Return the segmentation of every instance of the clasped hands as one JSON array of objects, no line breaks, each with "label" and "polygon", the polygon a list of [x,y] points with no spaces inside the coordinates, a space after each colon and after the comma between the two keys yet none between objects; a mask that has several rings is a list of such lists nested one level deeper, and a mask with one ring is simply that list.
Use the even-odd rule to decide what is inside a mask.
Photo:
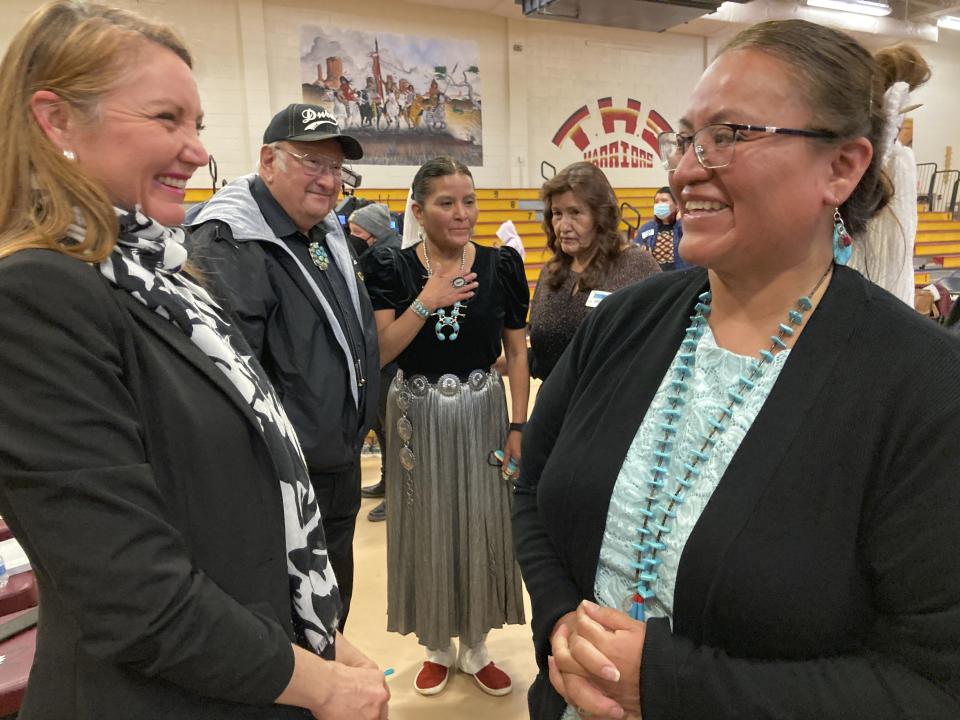
[{"label": "clasped hands", "polygon": [[552,655],[548,658],[549,678],[552,685],[565,700],[576,708],[582,717],[591,719],[636,720],[640,719],[640,670],[646,627],[644,622],[634,620],[625,613],[584,600],[575,611],[565,614],[557,623],[551,636]]}]

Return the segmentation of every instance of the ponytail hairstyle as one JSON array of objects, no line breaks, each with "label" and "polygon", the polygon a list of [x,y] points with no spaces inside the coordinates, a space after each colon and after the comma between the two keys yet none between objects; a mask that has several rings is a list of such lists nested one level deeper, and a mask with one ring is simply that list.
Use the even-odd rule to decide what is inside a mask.
[{"label": "ponytail hairstyle", "polygon": [[888,88],[896,82],[902,81],[907,83],[911,92],[927,82],[931,76],[931,69],[921,54],[911,45],[904,43],[899,44],[878,50],[874,56],[883,75],[884,89]]},{"label": "ponytail hairstyle", "polygon": [[472,174],[468,167],[456,159],[446,156],[440,156],[427,161],[421,166],[416,174],[412,184],[412,199],[418,206],[423,207],[431,193],[434,179],[454,175],[463,175],[473,180]]}]

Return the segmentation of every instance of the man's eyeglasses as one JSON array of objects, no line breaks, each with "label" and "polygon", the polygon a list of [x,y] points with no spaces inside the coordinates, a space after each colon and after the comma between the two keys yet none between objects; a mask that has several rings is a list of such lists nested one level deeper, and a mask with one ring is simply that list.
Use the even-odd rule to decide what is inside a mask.
[{"label": "man's eyeglasses", "polygon": [[719,123],[705,126],[691,135],[684,133],[666,132],[658,134],[659,155],[668,173],[674,171],[692,144],[697,159],[701,166],[706,169],[727,167],[733,160],[737,140],[748,141],[743,137],[742,132],[754,132],[824,139],[837,139],[837,134],[828,131],[810,130],[729,123]]},{"label": "man's eyeglasses", "polygon": [[297,153],[278,145],[273,148],[279,150],[293,157],[302,167],[305,173],[309,176],[318,176],[323,175],[329,172],[334,178],[341,179],[345,171],[349,173],[351,169],[342,163],[325,158]]}]

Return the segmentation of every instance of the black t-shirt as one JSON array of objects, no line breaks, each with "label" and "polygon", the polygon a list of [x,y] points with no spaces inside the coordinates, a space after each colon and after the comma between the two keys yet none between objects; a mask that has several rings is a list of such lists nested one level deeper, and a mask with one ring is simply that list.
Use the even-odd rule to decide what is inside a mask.
[{"label": "black t-shirt", "polygon": [[[448,372],[464,377],[473,369],[489,369],[500,355],[502,330],[525,328],[529,299],[529,292],[522,259],[516,251],[507,247],[496,249],[475,245],[476,255],[471,270],[477,274],[478,287],[475,295],[464,306],[460,320],[460,332],[456,341],[438,340],[436,332],[436,317],[429,318],[418,334],[397,358],[398,365],[406,373],[420,373],[432,378]],[[376,246],[363,258],[366,285],[375,310],[393,309],[399,317],[412,303],[427,282],[427,272],[417,255],[415,246],[402,250],[394,248]],[[447,316],[451,314],[453,308],[446,308]]]}]

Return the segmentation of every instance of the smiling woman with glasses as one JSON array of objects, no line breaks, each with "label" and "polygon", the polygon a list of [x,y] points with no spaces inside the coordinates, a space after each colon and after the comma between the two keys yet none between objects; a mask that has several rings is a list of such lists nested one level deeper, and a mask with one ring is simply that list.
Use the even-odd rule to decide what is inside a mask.
[{"label": "smiling woman with glasses", "polygon": [[581,326],[540,393],[524,439],[522,465],[514,496],[514,538],[533,609],[532,626],[540,673],[530,690],[531,718],[552,720],[594,717],[722,720],[786,718],[900,720],[905,717],[960,718],[960,568],[951,549],[960,547],[960,444],[937,428],[960,413],[960,344],[842,262],[870,219],[890,198],[877,151],[885,132],[882,73],[868,51],[850,36],[803,20],[762,23],[738,34],[702,74],[676,132],[660,135],[660,148],[685,225],[679,252],[698,268],[658,275],[606,298]]}]

